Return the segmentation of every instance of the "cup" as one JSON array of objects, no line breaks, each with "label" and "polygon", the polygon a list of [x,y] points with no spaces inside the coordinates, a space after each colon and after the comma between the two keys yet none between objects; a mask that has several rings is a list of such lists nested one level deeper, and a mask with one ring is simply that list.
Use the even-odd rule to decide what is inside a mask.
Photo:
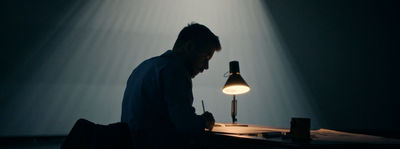
[{"label": "cup", "polygon": [[291,120],[291,124],[290,131],[291,137],[292,139],[301,140],[309,140],[310,138],[310,119],[308,118],[292,118]]}]

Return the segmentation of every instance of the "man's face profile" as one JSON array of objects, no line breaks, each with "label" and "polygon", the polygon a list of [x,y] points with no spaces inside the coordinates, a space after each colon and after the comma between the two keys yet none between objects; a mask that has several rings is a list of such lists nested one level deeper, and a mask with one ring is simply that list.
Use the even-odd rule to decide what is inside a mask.
[{"label": "man's face profile", "polygon": [[202,49],[198,51],[196,50],[191,50],[191,54],[189,54],[189,58],[186,67],[187,70],[192,79],[198,74],[203,72],[204,70],[209,68],[209,62],[213,55],[215,51],[215,48],[213,48],[209,47],[209,48]]}]

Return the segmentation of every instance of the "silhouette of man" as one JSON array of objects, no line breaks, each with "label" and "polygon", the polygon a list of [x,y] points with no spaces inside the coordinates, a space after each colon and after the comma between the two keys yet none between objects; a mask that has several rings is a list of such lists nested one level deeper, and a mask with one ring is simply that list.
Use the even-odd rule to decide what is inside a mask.
[{"label": "silhouette of man", "polygon": [[201,115],[197,115],[193,106],[192,79],[198,74],[209,68],[209,61],[212,57],[215,51],[220,51],[221,47],[218,37],[211,32],[206,26],[196,23],[192,23],[181,30],[175,43],[172,50],[168,50],[163,54],[144,61],[138,67],[134,69],[128,80],[123,99],[121,121],[127,123],[130,127],[134,143],[136,148],[171,148],[184,147],[189,144],[188,138],[199,136],[206,128],[211,130],[215,122],[213,115],[207,111]]}]

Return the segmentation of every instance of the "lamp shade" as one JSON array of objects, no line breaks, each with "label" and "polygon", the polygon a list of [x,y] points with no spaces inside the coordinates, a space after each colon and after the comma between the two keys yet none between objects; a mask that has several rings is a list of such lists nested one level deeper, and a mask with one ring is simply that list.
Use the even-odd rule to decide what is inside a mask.
[{"label": "lamp shade", "polygon": [[229,63],[230,67],[230,72],[229,77],[227,81],[222,90],[223,93],[228,94],[236,95],[239,94],[247,93],[250,89],[249,85],[246,83],[240,74],[239,65],[238,61],[232,61]]}]

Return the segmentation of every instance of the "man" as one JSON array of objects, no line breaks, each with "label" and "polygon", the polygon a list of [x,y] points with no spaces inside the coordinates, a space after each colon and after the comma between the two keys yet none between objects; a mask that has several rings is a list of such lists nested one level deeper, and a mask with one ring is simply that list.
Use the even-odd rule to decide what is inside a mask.
[{"label": "man", "polygon": [[201,115],[197,115],[193,106],[192,83],[192,79],[198,74],[209,68],[209,61],[212,57],[215,51],[220,51],[221,49],[218,37],[211,32],[208,28],[201,24],[193,23],[182,29],[172,49],[159,56],[151,58],[141,63],[138,67],[134,69],[128,80],[123,100],[121,121],[127,123],[130,127],[135,146],[138,148],[171,148],[184,147],[189,144],[188,138],[199,136],[206,128],[211,130],[215,122],[213,115],[207,111]]}]

